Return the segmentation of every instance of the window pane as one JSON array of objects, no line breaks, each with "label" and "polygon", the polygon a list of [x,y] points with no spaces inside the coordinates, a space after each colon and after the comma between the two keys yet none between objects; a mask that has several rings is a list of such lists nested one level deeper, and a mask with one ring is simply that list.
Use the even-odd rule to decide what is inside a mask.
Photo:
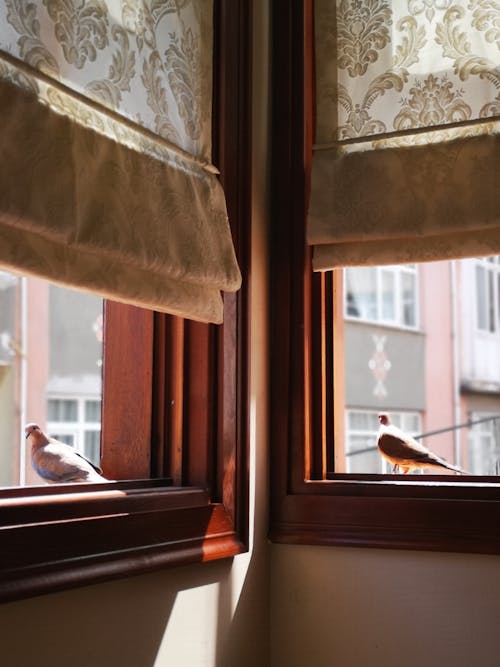
[{"label": "window pane", "polygon": [[396,300],[395,277],[394,273],[383,269],[381,273],[382,291],[382,319],[388,321],[394,321],[396,318]]},{"label": "window pane", "polygon": [[350,268],[346,270],[346,311],[348,316],[362,319],[375,320],[377,316],[376,274],[375,268]]},{"label": "window pane", "polygon": [[369,421],[369,414],[362,412],[358,412],[352,411],[348,413],[348,428],[351,430],[356,430],[360,431],[366,430],[370,430]]},{"label": "window pane", "polygon": [[[86,417],[85,401],[89,402],[89,411],[94,426],[100,424],[102,336],[102,315],[103,301],[99,297],[59,287],[42,280],[29,277],[19,277],[0,270],[0,456],[0,486],[46,483],[32,469],[29,450],[24,435],[24,427],[27,422],[36,422],[46,433],[71,445],[83,454],[85,447],[84,429]],[[100,437],[97,429],[93,439]]]},{"label": "window pane", "polygon": [[98,465],[100,460],[100,431],[86,431],[84,435],[84,455],[95,464]]},{"label": "window pane", "polygon": [[[498,257],[456,260],[452,262],[428,262],[413,266],[388,266],[372,267],[368,270],[344,270],[343,275],[349,283],[344,294],[355,302],[359,294],[378,302],[381,319],[359,321],[347,316],[341,326],[344,333],[345,459],[336,455],[337,472],[391,472],[392,464],[382,457],[377,448],[379,429],[377,414],[389,413],[392,423],[406,434],[415,438],[438,456],[472,474],[497,475],[500,469],[500,406],[500,329],[498,322],[500,307],[500,266]],[[413,471],[425,474],[455,474],[451,468],[427,466]],[[393,322],[389,318],[394,302],[400,311]],[[368,275],[372,277],[371,292],[368,283]]]},{"label": "window pane", "polygon": [[403,313],[402,318],[404,325],[411,327],[416,327],[416,309],[417,305],[416,296],[416,275],[405,272],[401,274],[402,286],[402,307]]},{"label": "window pane", "polygon": [[494,303],[494,278],[493,271],[489,270],[487,273],[487,277],[488,281],[487,285],[488,289],[487,294],[488,318],[488,328],[490,332],[494,332],[495,328]]},{"label": "window pane", "polygon": [[85,401],[85,422],[100,422],[101,416],[101,401]]},{"label": "window pane", "polygon": [[351,435],[348,439],[348,446],[347,450],[349,453],[356,452],[367,449],[373,449],[374,444],[373,439],[375,434],[373,433],[370,435],[366,435],[362,436],[358,435]]},{"label": "window pane", "polygon": [[472,421],[481,419],[486,420],[473,425],[469,433],[468,443],[469,453],[469,468],[471,473],[478,475],[498,475],[500,471],[500,443],[499,432],[500,422],[499,415],[486,415],[477,413],[472,416]]},{"label": "window pane", "polygon": [[49,421],[62,422],[77,421],[78,417],[78,406],[77,401],[73,400],[53,399],[49,399],[47,403],[48,410],[47,411],[47,417]]},{"label": "window pane", "polygon": [[49,431],[48,435],[53,438],[57,439],[59,441],[74,447],[75,442],[75,438],[73,434],[69,434],[65,433],[63,434],[55,432],[56,433],[52,432]]},{"label": "window pane", "polygon": [[500,331],[500,271],[497,271],[496,276],[496,304],[495,325],[495,331]]},{"label": "window pane", "polygon": [[374,451],[372,452],[366,452],[362,454],[358,454],[352,455],[347,458],[347,472],[354,473],[372,473],[376,474],[381,472],[381,464],[378,452]]},{"label": "window pane", "polygon": [[477,324],[479,329],[484,330],[488,330],[487,317],[487,301],[485,275],[485,268],[482,266],[476,266],[476,285],[477,307]]}]

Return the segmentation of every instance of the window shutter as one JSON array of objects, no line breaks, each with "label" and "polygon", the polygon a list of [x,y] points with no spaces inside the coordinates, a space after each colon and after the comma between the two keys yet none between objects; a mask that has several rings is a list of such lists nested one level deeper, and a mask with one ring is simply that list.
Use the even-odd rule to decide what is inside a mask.
[{"label": "window shutter", "polygon": [[224,194],[211,161],[213,0],[167,0],[161,3],[114,2],[103,0],[60,2],[53,0],[2,0],[0,10],[0,264],[8,268],[100,294],[108,298],[202,321],[222,321],[221,290],[236,291],[241,280],[229,229]]},{"label": "window shutter", "polygon": [[443,0],[439,2],[383,0],[362,3],[356,0],[315,0],[316,133],[312,167],[308,240],[314,247],[314,269],[325,270],[341,266],[415,262],[500,253],[500,7],[497,3],[465,0]]}]

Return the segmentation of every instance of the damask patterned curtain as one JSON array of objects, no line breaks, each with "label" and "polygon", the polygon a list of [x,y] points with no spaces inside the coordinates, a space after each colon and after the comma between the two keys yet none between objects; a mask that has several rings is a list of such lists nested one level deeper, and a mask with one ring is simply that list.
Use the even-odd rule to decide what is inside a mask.
[{"label": "damask patterned curtain", "polygon": [[492,0],[315,0],[316,137],[314,145],[308,239],[314,247],[314,269],[324,270],[340,266],[411,262],[500,253],[500,4]]},{"label": "damask patterned curtain", "polygon": [[224,195],[211,162],[211,123],[213,0],[0,0],[0,264],[13,270],[39,276],[65,285],[90,290],[110,298],[203,321],[221,322],[222,316],[221,290],[237,291],[241,280],[228,225]]}]

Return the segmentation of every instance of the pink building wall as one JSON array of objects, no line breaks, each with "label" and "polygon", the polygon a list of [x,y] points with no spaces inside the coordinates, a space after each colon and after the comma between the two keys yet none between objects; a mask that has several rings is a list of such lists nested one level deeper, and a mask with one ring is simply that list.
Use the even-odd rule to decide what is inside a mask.
[{"label": "pink building wall", "polygon": [[[426,408],[423,418],[423,431],[428,432],[455,425],[455,406],[453,348],[452,284],[450,266],[448,262],[432,262],[421,264],[419,273],[420,287],[421,327],[426,337],[425,352],[425,378]],[[455,435],[452,431],[426,439],[425,445],[451,462],[454,462]]]},{"label": "pink building wall", "polygon": [[[27,422],[35,421],[45,428],[46,416],[46,389],[49,373],[49,287],[47,282],[33,278],[28,278],[27,308],[28,316],[27,339],[27,394],[25,418]],[[26,484],[39,484],[44,483],[31,467],[30,453],[27,447],[26,454]]]}]

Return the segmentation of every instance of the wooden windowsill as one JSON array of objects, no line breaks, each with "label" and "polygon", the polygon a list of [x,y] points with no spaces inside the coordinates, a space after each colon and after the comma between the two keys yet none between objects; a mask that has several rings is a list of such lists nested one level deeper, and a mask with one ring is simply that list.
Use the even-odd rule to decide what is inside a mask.
[{"label": "wooden windowsill", "polygon": [[211,503],[206,490],[199,488],[180,488],[171,486],[168,480],[140,481],[101,484],[65,485],[7,489],[0,492],[0,601],[6,601],[171,566],[233,556],[247,550],[235,531],[230,514],[222,503]]},{"label": "wooden windowsill", "polygon": [[402,475],[395,475],[385,480],[383,475],[337,475],[334,480],[304,482],[302,487],[283,495],[275,506],[271,526],[271,538],[274,542],[331,546],[366,547],[496,554],[500,553],[500,534],[497,527],[500,521],[500,484],[496,478],[467,477],[450,481],[450,476],[426,476],[421,480],[404,480]]}]

